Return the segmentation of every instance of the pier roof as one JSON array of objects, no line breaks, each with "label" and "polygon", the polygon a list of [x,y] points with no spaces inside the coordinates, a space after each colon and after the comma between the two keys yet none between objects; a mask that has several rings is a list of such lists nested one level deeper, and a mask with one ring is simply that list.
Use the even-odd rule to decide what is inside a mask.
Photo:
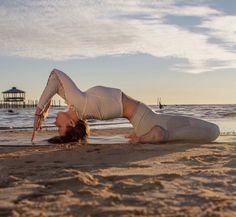
[{"label": "pier roof", "polygon": [[12,88],[6,91],[2,92],[3,94],[8,93],[25,93],[25,91],[20,90],[15,87],[12,87]]}]

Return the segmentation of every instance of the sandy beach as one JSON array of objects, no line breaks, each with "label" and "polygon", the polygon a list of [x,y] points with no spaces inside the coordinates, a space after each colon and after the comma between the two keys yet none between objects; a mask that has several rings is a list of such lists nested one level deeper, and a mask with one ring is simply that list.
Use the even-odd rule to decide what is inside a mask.
[{"label": "sandy beach", "polygon": [[0,216],[30,216],[95,216],[162,216],[208,216],[231,217],[236,216],[236,142],[235,137],[227,137],[221,136],[216,142],[209,144],[176,143],[158,144],[129,144],[125,138],[132,130],[128,128],[91,130],[92,139],[86,144],[72,144],[50,145],[43,140],[56,134],[52,131],[45,131],[41,132],[35,145],[30,145],[30,131],[14,131],[0,132]]}]

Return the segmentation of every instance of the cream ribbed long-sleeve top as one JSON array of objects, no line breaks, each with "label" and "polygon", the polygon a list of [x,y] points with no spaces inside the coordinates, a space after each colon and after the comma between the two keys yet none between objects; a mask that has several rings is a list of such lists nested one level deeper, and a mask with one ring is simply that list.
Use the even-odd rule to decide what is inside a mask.
[{"label": "cream ribbed long-sleeve top", "polygon": [[122,117],[123,113],[122,98],[122,91],[119,89],[101,86],[96,86],[91,88],[86,91],[81,91],[72,80],[68,75],[61,71],[54,68],[50,75],[46,86],[40,98],[38,105],[39,109],[44,109],[47,104],[52,98],[56,93],[63,98],[68,106],[73,106],[76,110],[79,118],[84,119],[90,119],[90,118],[102,120],[117,118]]}]

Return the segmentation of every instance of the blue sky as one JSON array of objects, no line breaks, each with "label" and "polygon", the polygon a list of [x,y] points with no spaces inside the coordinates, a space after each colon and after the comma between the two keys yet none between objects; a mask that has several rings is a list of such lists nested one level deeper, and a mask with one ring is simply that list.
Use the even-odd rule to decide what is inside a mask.
[{"label": "blue sky", "polygon": [[129,95],[150,104],[155,104],[158,97],[162,97],[162,101],[167,104],[223,103],[235,103],[236,87],[236,1],[230,0],[196,0],[192,1],[172,0],[115,0],[51,0],[18,0],[12,1],[0,0],[0,90],[3,91],[15,86],[26,91],[28,99],[35,99],[39,98],[51,69],[57,68],[65,72],[84,90],[96,85],[103,85],[121,88]]}]

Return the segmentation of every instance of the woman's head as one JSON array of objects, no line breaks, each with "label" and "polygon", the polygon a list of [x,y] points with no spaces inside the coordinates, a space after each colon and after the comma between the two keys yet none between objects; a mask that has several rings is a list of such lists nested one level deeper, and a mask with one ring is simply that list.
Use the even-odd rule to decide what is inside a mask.
[{"label": "woman's head", "polygon": [[75,123],[76,121],[72,118],[70,113],[68,112],[58,112],[56,118],[55,125],[57,126],[59,135],[62,136],[64,136],[66,133],[68,127],[75,127]]},{"label": "woman's head", "polygon": [[86,122],[82,120],[73,120],[68,112],[59,112],[57,115],[56,119],[55,124],[58,128],[58,130],[59,136],[54,137],[48,140],[48,142],[53,143],[62,143],[75,142],[81,140],[85,140],[89,134],[89,128]]}]

